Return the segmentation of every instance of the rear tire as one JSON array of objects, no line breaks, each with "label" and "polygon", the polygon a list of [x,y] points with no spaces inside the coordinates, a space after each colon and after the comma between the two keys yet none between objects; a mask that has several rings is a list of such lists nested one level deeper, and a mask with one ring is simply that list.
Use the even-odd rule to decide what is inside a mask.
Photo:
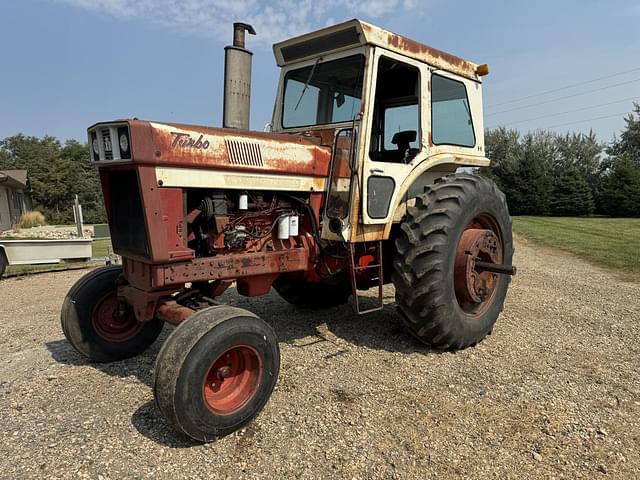
[{"label": "rear tire", "polygon": [[[511,265],[513,251],[511,222],[504,194],[488,179],[476,175],[458,174],[445,177],[417,198],[414,206],[408,208],[407,215],[401,226],[401,233],[396,242],[397,253],[394,263],[393,282],[396,288],[396,301],[407,329],[420,340],[438,349],[453,350],[475,345],[490,333],[502,309],[511,276],[494,274],[480,270],[471,272],[471,286],[479,285],[480,297],[468,294],[465,272],[468,250],[468,237],[477,233],[482,237],[483,232],[497,244],[493,263]],[[463,275],[459,274],[461,264]]]},{"label": "rear tire", "polygon": [[146,350],[157,339],[163,327],[163,322],[156,319],[146,322],[138,322],[130,306],[121,311],[117,295],[116,281],[122,272],[122,266],[107,266],[95,269],[84,276],[71,288],[64,300],[61,312],[62,329],[66,338],[77,351],[92,361],[101,362],[112,362],[136,356]]},{"label": "rear tire", "polygon": [[177,430],[200,442],[212,441],[241,428],[257,416],[269,399],[278,378],[280,363],[280,353],[276,335],[271,327],[251,312],[235,307],[220,305],[198,311],[174,330],[163,346],[157,358],[154,377],[154,392],[156,404],[166,419]]},{"label": "rear tire", "polygon": [[316,309],[329,308],[341,305],[346,304],[352,292],[351,285],[346,275],[337,275],[336,277],[319,282],[309,282],[293,277],[281,276],[273,283],[273,287],[284,300],[300,308]]}]

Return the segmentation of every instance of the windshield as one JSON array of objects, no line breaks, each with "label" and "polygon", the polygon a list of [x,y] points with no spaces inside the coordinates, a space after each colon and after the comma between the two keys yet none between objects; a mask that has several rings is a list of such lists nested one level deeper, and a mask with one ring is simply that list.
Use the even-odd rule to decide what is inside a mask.
[{"label": "windshield", "polygon": [[328,124],[351,121],[360,110],[365,59],[363,55],[352,56],[325,62],[320,59],[313,65],[289,71],[285,77],[284,96],[282,116],[282,128],[289,128]]}]

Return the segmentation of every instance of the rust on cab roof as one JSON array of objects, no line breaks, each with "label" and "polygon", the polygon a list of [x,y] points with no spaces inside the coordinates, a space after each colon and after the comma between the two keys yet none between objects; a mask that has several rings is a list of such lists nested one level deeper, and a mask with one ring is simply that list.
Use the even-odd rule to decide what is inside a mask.
[{"label": "rust on cab roof", "polygon": [[382,48],[423,62],[433,67],[454,73],[473,80],[480,82],[481,78],[477,73],[478,64],[464,59],[386,30],[358,19],[354,19],[343,23],[277,43],[273,47],[277,63],[281,66],[316,57],[321,54],[350,49],[360,46],[369,45]]}]

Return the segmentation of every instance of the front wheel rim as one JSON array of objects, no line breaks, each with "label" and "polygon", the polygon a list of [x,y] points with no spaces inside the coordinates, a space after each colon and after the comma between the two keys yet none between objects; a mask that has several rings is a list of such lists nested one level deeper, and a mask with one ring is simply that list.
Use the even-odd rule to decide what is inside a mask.
[{"label": "front wheel rim", "polygon": [[247,405],[257,393],[262,377],[263,366],[260,355],[252,346],[241,345],[232,347],[227,350],[214,361],[205,376],[203,387],[203,397],[207,408],[217,415],[230,415],[237,412]]},{"label": "front wheel rim", "polygon": [[142,329],[144,325],[137,320],[131,308],[123,304],[118,298],[116,292],[110,292],[103,297],[95,306],[92,312],[91,321],[94,330],[99,337],[109,342],[116,343],[124,342],[136,336]]}]

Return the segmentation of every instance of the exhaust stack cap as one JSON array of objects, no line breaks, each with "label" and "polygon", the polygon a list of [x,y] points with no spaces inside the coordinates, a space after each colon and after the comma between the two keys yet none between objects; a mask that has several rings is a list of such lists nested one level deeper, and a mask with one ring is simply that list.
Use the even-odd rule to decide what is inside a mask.
[{"label": "exhaust stack cap", "polygon": [[233,26],[234,30],[232,46],[225,47],[224,95],[223,104],[223,127],[245,130],[249,130],[251,82],[252,52],[245,48],[245,37],[247,32],[253,35],[257,34],[251,25],[237,21]]},{"label": "exhaust stack cap", "polygon": [[255,29],[249,24],[244,23],[240,22],[235,22],[233,25],[234,29],[233,46],[243,48],[245,48],[245,31],[252,35],[256,35]]}]

